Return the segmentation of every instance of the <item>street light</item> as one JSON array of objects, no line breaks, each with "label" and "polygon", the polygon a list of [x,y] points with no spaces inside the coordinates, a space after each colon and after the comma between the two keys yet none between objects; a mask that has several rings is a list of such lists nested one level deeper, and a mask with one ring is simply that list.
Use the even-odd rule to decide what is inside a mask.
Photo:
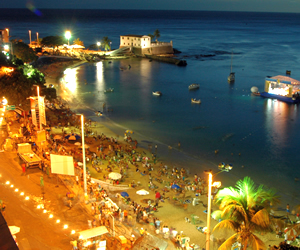
[{"label": "street light", "polygon": [[37,40],[37,46],[39,46],[39,34],[40,33],[36,32]]},{"label": "street light", "polygon": [[69,40],[71,37],[71,33],[68,29],[65,33],[66,40],[67,38],[68,40],[68,47],[69,45]]},{"label": "street light", "polygon": [[31,47],[31,30],[29,30],[29,35],[30,45]]},{"label": "street light", "polygon": [[110,50],[112,50],[112,42],[110,42]]},{"label": "street light", "polygon": [[[205,171],[209,176],[208,183],[208,198],[207,217],[207,222],[206,241],[206,248],[204,249],[209,250],[210,248],[210,228],[211,210],[211,191],[212,187],[217,187],[218,189],[221,185],[221,182],[216,182],[212,183],[212,177],[215,176],[220,173],[226,171],[224,172],[228,172],[232,169],[232,165],[228,164],[227,165],[223,164],[218,165],[220,170],[217,173],[213,175],[211,170]],[[221,168],[220,166],[221,165]]]},{"label": "street light", "polygon": [[97,42],[98,50],[99,50],[100,45],[101,47],[101,42]]},{"label": "street light", "polygon": [[81,121],[82,137],[82,146],[83,162],[83,173],[84,177],[83,175],[84,183],[84,192],[86,198],[87,195],[87,190],[86,173],[86,168],[85,153],[85,149],[84,132],[84,116],[81,114],[77,114],[81,116]]}]

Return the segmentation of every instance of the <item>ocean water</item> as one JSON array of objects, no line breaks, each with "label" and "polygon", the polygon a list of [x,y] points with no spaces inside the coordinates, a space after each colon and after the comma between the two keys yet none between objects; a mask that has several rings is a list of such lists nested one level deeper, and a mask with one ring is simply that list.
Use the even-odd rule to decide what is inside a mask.
[{"label": "ocean water", "polygon": [[[298,145],[300,137],[299,105],[292,105],[251,95],[250,88],[255,85],[263,92],[265,76],[285,75],[286,70],[291,70],[291,77],[300,80],[299,64],[300,40],[298,33],[300,22],[300,14],[232,12],[111,10],[41,10],[42,16],[38,16],[28,10],[2,10],[0,12],[0,23],[3,28],[9,28],[11,37],[29,42],[28,31],[39,32],[39,37],[50,35],[63,35],[66,29],[71,29],[72,39],[80,38],[86,46],[95,43],[105,36],[111,40],[113,49],[118,48],[120,35],[133,34],[146,35],[159,28],[161,36],[158,40],[168,42],[172,39],[174,48],[183,52],[177,56],[185,59],[189,65],[185,67],[137,58],[87,63],[67,71],[61,83],[64,89],[71,97],[72,107],[79,112],[84,112],[89,118],[100,121],[121,136],[127,128],[134,131],[133,137],[137,139],[143,147],[158,144],[158,157],[176,166],[189,168],[190,172],[201,174],[206,169],[212,169],[215,173],[219,162],[232,163],[234,167],[230,173],[223,173],[216,178],[221,179],[225,185],[232,185],[239,179],[248,175],[258,183],[277,188],[284,201],[293,204],[299,204],[299,197],[298,191],[300,183],[294,180],[300,176]],[[231,57],[233,62],[233,70],[236,74],[235,84],[227,84],[227,77],[230,71]],[[200,90],[189,91],[188,86],[192,83],[200,83]],[[201,98],[201,105],[191,104],[190,98]],[[96,117],[94,111],[104,111],[104,117]],[[164,94],[160,97],[153,96],[152,92],[158,90]],[[113,93],[103,93],[109,87],[116,89]],[[103,109],[103,102],[112,112]],[[178,141],[182,145],[178,149]],[[120,71],[120,67],[127,68]],[[169,151],[168,146],[174,148]]]}]

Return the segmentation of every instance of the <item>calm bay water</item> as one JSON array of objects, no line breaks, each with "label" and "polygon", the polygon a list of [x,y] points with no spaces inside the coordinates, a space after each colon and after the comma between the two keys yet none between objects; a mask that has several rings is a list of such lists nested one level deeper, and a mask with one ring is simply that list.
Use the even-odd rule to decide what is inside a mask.
[{"label": "calm bay water", "polygon": [[[51,35],[63,35],[66,29],[71,29],[73,39],[80,38],[86,46],[97,42],[104,36],[108,36],[114,49],[119,46],[119,36],[127,34],[149,34],[158,28],[161,34],[160,41],[173,41],[174,47],[183,52],[179,56],[188,61],[187,68],[143,59],[114,60],[82,65],[67,72],[63,81],[72,97],[73,107],[80,111],[84,111],[92,119],[101,121],[122,135],[126,128],[135,131],[134,137],[146,148],[150,143],[159,145],[158,156],[165,160],[172,159],[175,165],[189,167],[190,171],[200,173],[208,167],[216,172],[218,162],[232,163],[235,167],[230,173],[219,176],[227,185],[246,175],[251,176],[256,182],[277,188],[289,203],[299,203],[299,196],[296,191],[300,184],[294,181],[295,177],[300,177],[298,149],[300,134],[299,106],[250,95],[250,87],[257,86],[262,92],[264,85],[264,77],[285,74],[285,70],[291,70],[293,78],[300,80],[299,61],[300,48],[298,31],[300,24],[300,14],[178,11],[73,10],[42,10],[43,15],[39,17],[27,10],[0,10],[0,21],[1,27],[10,29],[10,36],[29,42],[28,31],[39,32],[40,37]],[[229,73],[232,53],[233,53],[233,69],[236,73],[236,83],[229,85],[226,80]],[[104,101],[113,112],[106,112],[104,117],[96,117],[93,112],[101,110]],[[200,90],[188,91],[188,85],[195,82],[200,84]],[[191,104],[190,98],[201,98],[202,105]],[[116,90],[112,93],[104,94],[103,90],[111,86]],[[157,98],[151,94],[156,90],[162,91],[163,96]],[[132,68],[121,71],[120,67],[126,68],[130,64]],[[177,145],[180,140],[181,146],[178,150]],[[168,150],[168,145],[172,146],[173,150]],[[219,154],[214,153],[218,148]]]}]

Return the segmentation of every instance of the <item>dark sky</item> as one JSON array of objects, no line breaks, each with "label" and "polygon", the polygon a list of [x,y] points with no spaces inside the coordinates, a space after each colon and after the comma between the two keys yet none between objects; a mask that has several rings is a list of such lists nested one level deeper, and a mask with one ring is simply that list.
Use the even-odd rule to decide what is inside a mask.
[{"label": "dark sky", "polygon": [[0,0],[0,8],[26,8],[26,4],[30,3],[38,9],[47,8],[78,9],[148,9],[171,10],[197,10],[230,11],[250,11],[273,12],[293,12],[300,13],[300,0],[37,0],[33,1],[21,0]]}]

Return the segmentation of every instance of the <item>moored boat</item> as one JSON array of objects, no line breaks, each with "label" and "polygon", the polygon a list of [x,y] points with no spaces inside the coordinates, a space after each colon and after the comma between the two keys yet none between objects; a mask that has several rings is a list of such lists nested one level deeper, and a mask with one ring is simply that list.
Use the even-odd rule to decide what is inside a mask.
[{"label": "moored boat", "polygon": [[153,91],[152,94],[157,96],[161,96],[163,94],[159,91]]},{"label": "moored boat", "polygon": [[201,100],[200,99],[192,98],[191,101],[193,103],[200,104],[201,102]]},{"label": "moored boat", "polygon": [[107,93],[115,91],[114,90],[114,88],[109,88],[105,90],[104,89],[104,93]]},{"label": "moored boat", "polygon": [[232,63],[233,57],[233,53],[232,51],[231,62],[231,70],[227,80],[228,80],[228,83],[234,83],[235,81],[235,74],[236,73],[232,72]]},{"label": "moored boat", "polygon": [[265,80],[265,91],[260,93],[260,96],[267,98],[277,99],[284,102],[291,103],[300,103],[300,81],[294,79],[287,76],[278,75],[278,76],[271,77],[267,77]]},{"label": "moored boat", "polygon": [[189,90],[199,89],[200,85],[195,83],[194,82],[193,84],[189,85],[188,89],[189,87]]}]

